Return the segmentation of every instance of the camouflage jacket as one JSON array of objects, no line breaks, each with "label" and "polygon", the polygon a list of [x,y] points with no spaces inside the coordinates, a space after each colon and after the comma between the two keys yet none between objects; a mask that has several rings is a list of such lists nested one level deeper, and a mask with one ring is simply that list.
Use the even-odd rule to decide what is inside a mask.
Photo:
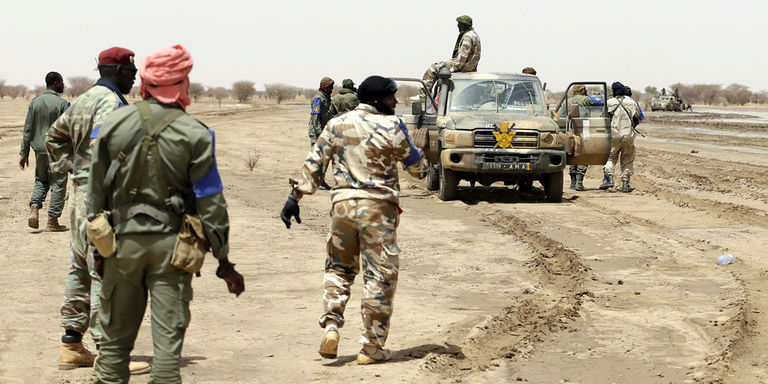
[{"label": "camouflage jacket", "polygon": [[23,137],[20,150],[20,157],[29,157],[30,147],[37,153],[45,153],[46,149],[45,137],[50,127],[63,112],[69,107],[69,103],[58,95],[55,91],[48,89],[34,99],[30,102],[23,131]]},{"label": "camouflage jacket", "polygon": [[446,63],[451,72],[476,72],[481,55],[481,45],[479,37],[473,28],[463,34],[457,55],[447,62]]},{"label": "camouflage jacket", "polygon": [[91,145],[92,139],[96,138],[106,116],[124,104],[119,96],[106,86],[96,85],[75,100],[71,107],[55,121],[48,132],[46,140],[51,170],[54,172],[73,171],[72,179],[74,183],[83,182],[87,180],[91,162]]},{"label": "camouflage jacket", "polygon": [[[142,169],[137,169],[141,144],[129,149],[125,148],[143,127],[136,105],[132,105],[113,112],[106,119],[99,135],[94,141],[93,157],[88,184],[88,214],[123,207],[131,202],[128,191],[133,188],[138,189],[134,202],[146,203],[159,208],[166,208],[165,203],[168,193],[159,182],[161,178],[167,187],[176,191],[183,198],[186,212],[199,215],[214,256],[218,258],[226,257],[229,249],[228,243],[229,227],[227,208],[214,150],[214,132],[190,116],[184,114],[174,120],[160,133],[155,141],[164,174],[157,176],[152,154],[146,156]],[[172,228],[146,215],[138,215],[114,226],[116,234],[141,233],[162,233],[173,232]],[[106,174],[111,162],[122,150],[125,155],[125,162],[118,169],[111,184],[105,185]],[[161,103],[151,98],[148,104],[156,122],[163,114],[176,106]],[[129,180],[132,172],[138,172],[138,177]],[[132,180],[139,180],[139,185],[131,185]]]},{"label": "camouflage jacket", "polygon": [[[594,101],[589,97],[585,95],[577,94],[569,98],[567,102],[568,106],[575,105],[579,106],[579,117],[590,117],[589,110],[585,107],[594,105]],[[565,102],[561,105],[558,115],[565,116],[567,112],[566,109],[566,104]]]},{"label": "camouflage jacket", "polygon": [[350,89],[342,88],[338,94],[332,97],[331,102],[331,116],[333,117],[355,109],[359,104],[359,100],[355,92]]},{"label": "camouflage jacket", "polygon": [[612,116],[611,123],[612,135],[616,138],[622,139],[635,137],[635,131],[633,128],[633,120],[639,118],[639,106],[631,97],[625,96],[620,96],[618,97],[612,97],[607,100],[608,113]]},{"label": "camouflage jacket", "polygon": [[402,162],[407,172],[416,177],[423,178],[426,174],[427,164],[420,150],[413,146],[406,127],[398,117],[381,114],[372,106],[361,103],[356,109],[331,120],[323,131],[303,165],[302,172],[294,189],[294,196],[299,200],[303,194],[313,194],[322,181],[324,171],[331,160],[333,160],[335,185],[331,193],[332,203],[350,199],[375,199],[388,201],[395,204],[399,204],[399,183],[397,163]]},{"label": "camouflage jacket", "polygon": [[331,114],[331,101],[321,92],[317,92],[313,99],[311,107],[311,116],[308,129],[308,133],[312,146],[316,142],[328,121],[333,117]]}]

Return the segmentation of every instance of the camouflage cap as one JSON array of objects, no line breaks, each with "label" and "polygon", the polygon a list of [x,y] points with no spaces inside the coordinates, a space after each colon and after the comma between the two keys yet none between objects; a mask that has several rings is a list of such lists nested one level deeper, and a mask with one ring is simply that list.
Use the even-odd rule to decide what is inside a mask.
[{"label": "camouflage cap", "polygon": [[586,94],[586,86],[583,84],[577,84],[573,86],[573,94],[587,95]]},{"label": "camouflage cap", "polygon": [[345,88],[349,89],[353,89],[355,85],[352,79],[344,79],[342,82],[342,87]]},{"label": "camouflage cap", "polygon": [[458,23],[466,25],[471,27],[473,22],[471,17],[467,15],[463,15],[458,17],[457,16],[456,20]]},{"label": "camouflage cap", "polygon": [[523,74],[536,75],[537,73],[537,71],[532,67],[525,67],[522,71]]}]

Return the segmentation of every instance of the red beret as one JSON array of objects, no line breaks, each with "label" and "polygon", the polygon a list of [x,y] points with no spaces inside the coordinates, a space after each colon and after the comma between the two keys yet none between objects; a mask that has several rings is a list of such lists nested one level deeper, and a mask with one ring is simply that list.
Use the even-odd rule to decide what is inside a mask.
[{"label": "red beret", "polygon": [[103,51],[99,54],[98,61],[98,65],[123,64],[134,64],[134,59],[135,53],[127,49],[119,47],[113,47]]}]

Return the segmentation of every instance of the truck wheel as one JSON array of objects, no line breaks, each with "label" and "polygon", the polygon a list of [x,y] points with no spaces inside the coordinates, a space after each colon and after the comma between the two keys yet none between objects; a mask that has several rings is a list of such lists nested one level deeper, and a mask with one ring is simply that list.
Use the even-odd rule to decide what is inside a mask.
[{"label": "truck wheel", "polygon": [[562,198],[563,188],[563,171],[560,172],[550,173],[546,175],[546,179],[543,184],[545,191],[545,197],[546,201],[551,202],[560,202]]},{"label": "truck wheel", "polygon": [[445,201],[455,200],[457,195],[457,188],[458,182],[456,172],[442,167],[442,164],[439,164],[439,191],[438,196],[440,200]]},{"label": "truck wheel", "polygon": [[427,172],[426,183],[426,187],[428,191],[434,191],[439,189],[439,174],[437,166],[429,162],[429,167]]}]

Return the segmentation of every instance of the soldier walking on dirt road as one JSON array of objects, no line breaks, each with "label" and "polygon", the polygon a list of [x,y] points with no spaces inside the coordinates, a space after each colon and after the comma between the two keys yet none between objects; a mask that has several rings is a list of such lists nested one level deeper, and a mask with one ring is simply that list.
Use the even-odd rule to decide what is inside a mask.
[{"label": "soldier walking on dirt road", "polygon": [[[59,359],[59,369],[72,369],[84,366],[92,366],[95,356],[82,344],[82,334],[89,329],[98,349],[102,333],[97,318],[101,288],[101,279],[95,272],[93,249],[86,238],[86,186],[91,163],[91,143],[98,135],[105,118],[110,113],[128,103],[122,95],[129,93],[134,83],[136,68],[133,62],[134,53],[126,48],[114,47],[99,53],[98,68],[101,76],[95,85],[74,101],[71,106],[49,129],[46,140],[51,170],[55,172],[71,171],[72,175],[70,200],[70,249],[71,267],[65,281],[65,301],[61,309],[61,325],[65,329]],[[150,369],[147,363],[135,362],[131,367],[133,373],[145,373]]]},{"label": "soldier walking on dirt road", "polygon": [[46,149],[45,137],[49,128],[56,120],[71,105],[58,95],[64,91],[64,82],[62,76],[56,72],[49,72],[45,78],[47,90],[33,99],[30,103],[24,127],[20,153],[19,167],[23,170],[29,165],[29,155],[31,146],[35,156],[35,178],[32,196],[29,204],[30,208],[30,215],[28,219],[28,226],[35,229],[39,228],[39,211],[42,207],[49,189],[51,193],[48,211],[48,222],[45,230],[52,232],[62,232],[67,230],[66,226],[59,225],[58,220],[62,213],[65,200],[67,180],[68,176],[66,172],[51,172]]},{"label": "soldier walking on dirt road", "polygon": [[454,47],[451,60],[437,62],[430,65],[423,76],[423,80],[426,85],[428,90],[432,93],[432,87],[437,78],[439,71],[443,66],[447,66],[451,72],[475,72],[481,57],[481,45],[479,37],[473,27],[473,19],[465,14],[456,18],[459,34]]},{"label": "soldier walking on dirt road", "polygon": [[633,165],[635,154],[634,140],[636,135],[634,119],[640,120],[639,105],[630,97],[626,95],[626,87],[619,82],[613,82],[612,87],[613,96],[607,100],[608,113],[612,116],[611,123],[613,142],[609,158],[604,167],[604,179],[599,188],[603,191],[614,186],[613,174],[615,163],[620,160],[622,185],[620,191],[628,193],[634,190],[630,185],[630,179],[633,172]]},{"label": "soldier walking on dirt road", "polygon": [[362,265],[364,282],[362,313],[364,329],[361,340],[364,346],[357,357],[357,363],[362,365],[385,361],[391,357],[390,351],[384,348],[391,322],[393,299],[397,283],[400,251],[396,239],[396,232],[399,221],[399,188],[396,163],[401,162],[409,174],[421,178],[426,177],[427,165],[422,153],[412,143],[405,124],[394,116],[397,86],[393,80],[373,75],[360,84],[358,95],[362,103],[354,110],[331,120],[323,131],[304,164],[298,181],[291,180],[293,189],[281,213],[282,220],[289,229],[292,216],[300,224],[299,201],[303,195],[315,193],[323,177],[323,170],[332,159],[335,168],[333,173],[336,184],[332,192],[331,226],[327,249],[328,253],[325,265],[324,290],[322,299],[325,313],[319,318],[319,325],[325,329],[319,352],[323,358],[336,358],[339,339],[339,329],[344,325],[344,310],[350,295],[350,288]]},{"label": "soldier walking on dirt road", "polygon": [[[99,317],[103,332],[99,357],[95,363],[96,383],[125,383],[129,376],[129,357],[146,309],[147,299],[151,298],[152,335],[154,350],[150,383],[181,383],[180,362],[184,337],[190,318],[189,304],[192,298],[191,275],[198,271],[209,246],[219,264],[216,275],[225,280],[230,292],[239,295],[244,289],[243,278],[228,260],[228,244],[229,224],[222,184],[216,163],[213,131],[184,112],[185,107],[190,104],[188,75],[193,65],[189,51],[178,45],[158,51],[144,59],[140,67],[142,101],[115,111],[107,119],[95,143],[88,187],[88,212],[94,223],[104,211],[110,213],[116,246],[116,255],[112,257],[97,243],[100,253],[104,254],[103,268],[102,306]],[[195,244],[197,251],[191,253],[188,244]]]},{"label": "soldier walking on dirt road", "polygon": [[[308,131],[311,146],[314,146],[316,142],[329,120],[333,117],[331,109],[331,95],[334,85],[334,80],[328,77],[323,77],[320,82],[318,91],[313,98],[311,109],[311,113]],[[330,186],[323,179],[320,190],[329,190]]]}]

